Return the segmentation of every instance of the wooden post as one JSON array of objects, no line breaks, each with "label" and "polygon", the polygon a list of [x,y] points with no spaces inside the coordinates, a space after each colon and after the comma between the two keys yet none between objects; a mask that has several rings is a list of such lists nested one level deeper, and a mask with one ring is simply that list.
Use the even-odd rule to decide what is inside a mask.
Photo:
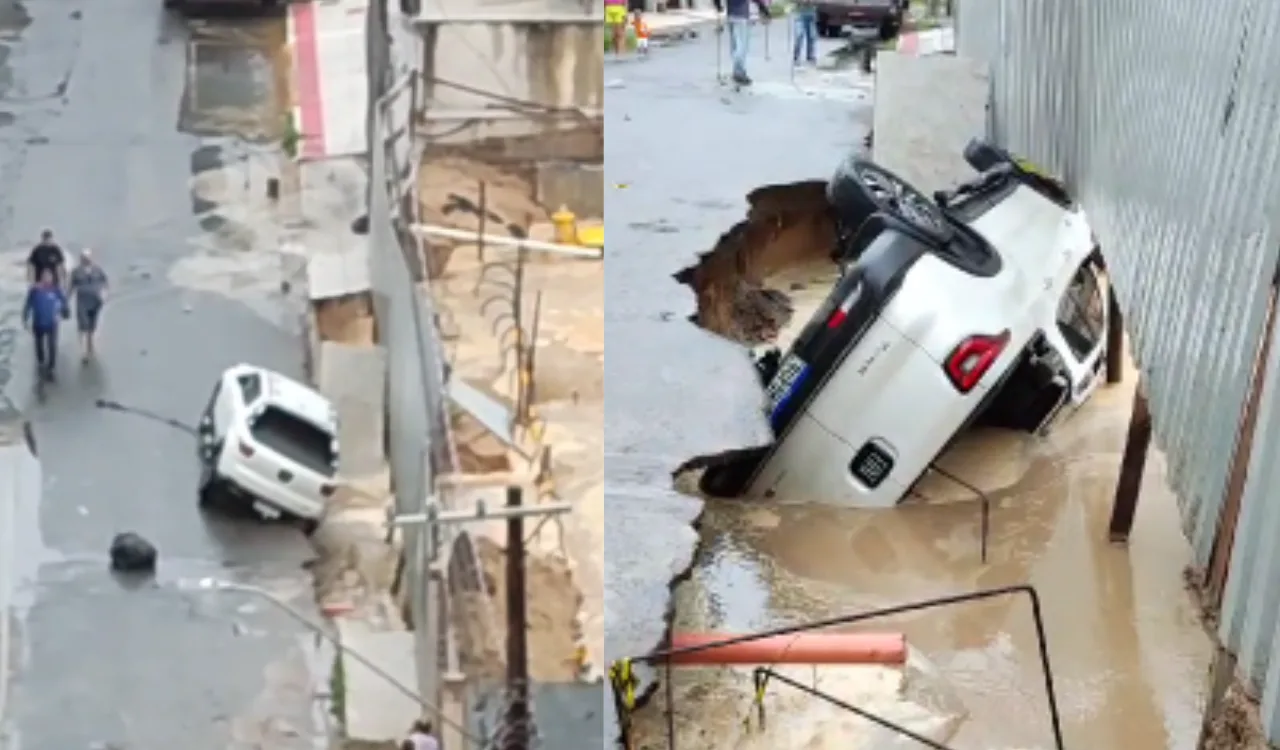
[{"label": "wooden post", "polygon": [[1123,316],[1112,286],[1109,281],[1107,291],[1108,317],[1106,367],[1106,382],[1110,385],[1118,384],[1123,380],[1124,358],[1124,331]]},{"label": "wooden post", "polygon": [[[506,582],[507,616],[507,707],[500,747],[504,750],[530,750],[532,737],[532,718],[529,707],[529,683],[527,649],[527,603],[523,517],[514,514],[507,521]],[[522,487],[516,485],[507,488],[507,508],[519,508],[522,504]]]},{"label": "wooden post", "polygon": [[1127,543],[1133,526],[1152,430],[1149,408],[1144,382],[1140,379],[1135,392],[1126,442],[1120,468],[1109,528],[1109,540],[1114,543]]}]

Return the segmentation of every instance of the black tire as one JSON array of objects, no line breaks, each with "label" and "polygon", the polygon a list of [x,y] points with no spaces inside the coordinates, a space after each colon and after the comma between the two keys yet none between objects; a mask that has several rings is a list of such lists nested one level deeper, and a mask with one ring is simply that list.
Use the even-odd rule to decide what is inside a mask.
[{"label": "black tire", "polygon": [[831,25],[828,17],[824,14],[818,14],[816,25],[818,35],[823,38],[834,38],[838,36],[840,27]]},{"label": "black tire", "polygon": [[851,232],[855,232],[868,217],[875,213],[884,213],[907,223],[929,240],[940,243],[950,242],[954,231],[940,208],[919,190],[895,174],[869,160],[854,154],[843,160],[828,184],[827,196],[830,204],[835,208],[839,222]]},{"label": "black tire", "polygon": [[769,453],[771,447],[765,446],[728,452],[719,457],[713,464],[706,467],[699,479],[699,489],[705,496],[723,499],[730,499],[742,497],[761,462]]},{"label": "black tire", "polygon": [[221,451],[222,443],[207,444],[201,443],[199,459],[200,463],[200,475],[197,488],[199,506],[203,508],[219,507],[225,499],[226,493],[223,483],[217,475],[216,463]]}]

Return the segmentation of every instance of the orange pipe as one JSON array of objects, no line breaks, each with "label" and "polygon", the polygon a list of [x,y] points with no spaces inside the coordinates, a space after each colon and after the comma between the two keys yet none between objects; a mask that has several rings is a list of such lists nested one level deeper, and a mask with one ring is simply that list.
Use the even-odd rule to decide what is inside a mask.
[{"label": "orange pipe", "polygon": [[710,646],[702,650],[674,655],[671,659],[672,665],[714,665],[815,664],[870,665],[902,665],[906,662],[907,648],[905,635],[900,633],[834,633],[810,632],[781,636],[773,636],[725,645],[711,645],[736,637],[730,634],[674,633],[672,639],[671,650]]}]

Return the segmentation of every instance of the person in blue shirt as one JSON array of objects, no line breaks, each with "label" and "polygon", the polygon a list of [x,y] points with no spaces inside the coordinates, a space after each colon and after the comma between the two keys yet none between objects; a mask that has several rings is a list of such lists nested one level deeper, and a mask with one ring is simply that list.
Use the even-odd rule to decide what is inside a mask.
[{"label": "person in blue shirt", "polygon": [[[768,23],[770,19],[769,4],[764,0],[713,0],[717,12],[725,15],[728,25],[730,49],[733,70],[732,75],[733,82],[741,86],[751,85],[752,81],[745,70],[750,37],[750,7],[753,1],[760,12],[759,18],[762,23]],[[723,27],[717,24],[717,33],[721,32]]]},{"label": "person in blue shirt", "polygon": [[60,320],[69,316],[69,309],[66,297],[60,286],[55,283],[55,276],[53,270],[45,269],[40,272],[39,281],[29,289],[24,308],[23,317],[24,324],[33,334],[36,346],[37,360],[43,377],[52,381],[56,364],[58,327]]}]

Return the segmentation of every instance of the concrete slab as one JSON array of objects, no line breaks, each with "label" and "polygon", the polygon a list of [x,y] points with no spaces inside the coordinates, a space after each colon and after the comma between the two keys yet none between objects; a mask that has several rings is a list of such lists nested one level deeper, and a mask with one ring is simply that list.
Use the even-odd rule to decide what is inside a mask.
[{"label": "concrete slab", "polygon": [[351,656],[350,652],[356,652],[416,694],[417,688],[414,653],[414,635],[410,632],[376,632],[359,620],[339,619],[337,623],[340,640],[344,648],[342,658],[346,736],[355,742],[376,743],[399,740],[421,713],[420,706],[384,677]]},{"label": "concrete slab", "polygon": [[308,297],[312,302],[336,298],[368,291],[370,287],[368,247],[366,241],[352,234],[352,246],[315,254],[307,260],[306,271]]},{"label": "concrete slab", "polygon": [[940,55],[922,57],[884,50],[876,56],[876,71],[873,154],[875,161],[898,174],[926,193],[951,187],[975,174],[962,158],[963,148],[971,138],[986,134],[989,74],[986,64],[960,57]]},{"label": "concrete slab", "polygon": [[386,376],[386,352],[382,347],[353,345],[324,341],[320,347],[317,375],[318,389],[333,401],[338,412],[341,453],[339,471],[345,476],[367,476],[380,470],[384,462],[383,442],[385,409],[383,384]]}]

